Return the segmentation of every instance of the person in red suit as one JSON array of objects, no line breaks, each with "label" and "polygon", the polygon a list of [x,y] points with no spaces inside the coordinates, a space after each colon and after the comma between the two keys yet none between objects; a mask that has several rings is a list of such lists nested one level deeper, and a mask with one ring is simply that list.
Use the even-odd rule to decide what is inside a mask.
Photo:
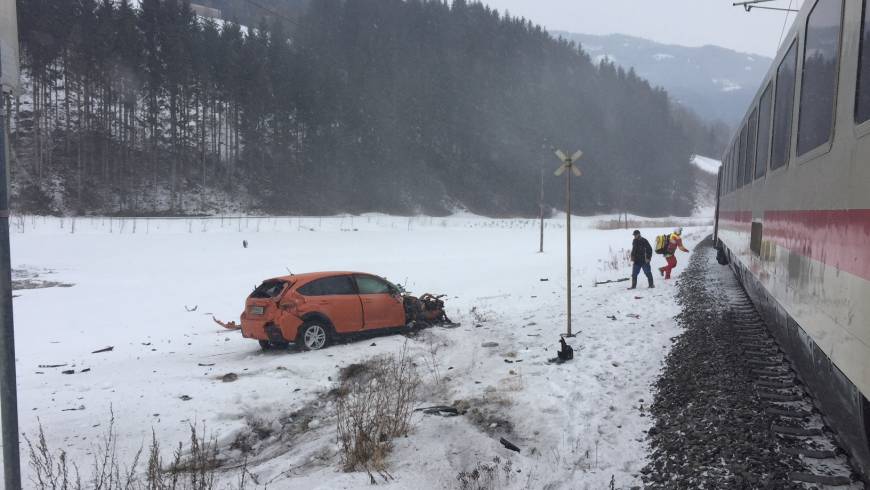
[{"label": "person in red suit", "polygon": [[680,250],[684,252],[689,252],[689,250],[684,247],[681,236],[682,234],[682,228],[680,227],[675,230],[670,236],[667,251],[664,255],[667,262],[667,266],[659,268],[660,273],[664,276],[665,279],[670,279],[672,270],[677,267],[677,260],[675,255],[677,250]]}]

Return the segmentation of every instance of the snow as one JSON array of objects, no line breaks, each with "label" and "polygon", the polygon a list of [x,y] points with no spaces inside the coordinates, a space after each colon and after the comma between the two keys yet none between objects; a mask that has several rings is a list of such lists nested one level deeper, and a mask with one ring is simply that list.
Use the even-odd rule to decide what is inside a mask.
[{"label": "snow", "polygon": [[660,53],[653,55],[653,58],[658,61],[662,61],[668,59],[672,59],[676,58],[673,55],[664,53]]},{"label": "snow", "polygon": [[[511,426],[490,428],[523,448],[519,455],[503,448],[493,434],[467,416],[448,418],[416,414],[410,436],[398,440],[388,463],[394,479],[382,487],[399,489],[452,488],[457,474],[496,457],[513,462],[513,474],[500,488],[606,488],[613,479],[619,489],[642,484],[638,476],[646,457],[645,431],[652,425],[644,410],[652,401],[651,386],[678,329],[674,283],[656,277],[657,289],[626,291],[626,283],[594,284],[629,276],[630,231],[594,229],[612,217],[576,218],[573,233],[573,317],[575,360],[560,366],[548,364],[565,329],[564,219],[546,220],[545,253],[538,255],[538,220],[498,220],[463,214],[445,218],[369,216],[265,218],[139,219],[13,217],[11,226],[13,267],[28,276],[73,286],[18,290],[14,299],[21,431],[33,437],[41,421],[50,444],[87,467],[88,455],[114,411],[120,451],[129,456],[155,433],[168,451],[188,437],[189,423],[204,424],[218,439],[223,457],[242,459],[228,444],[257,420],[278,426],[277,420],[311,404],[334,386],[339,368],[381,354],[398,353],[406,342],[424,377],[419,407],[465,400]],[[214,325],[211,314],[224,321],[237,319],[247,294],[260,280],[290,271],[357,270],[381,274],[416,293],[447,292],[448,315],[462,326],[455,329],[431,328],[412,340],[396,334],[337,345],[318,352],[261,352],[257,343]],[[271,488],[352,488],[369,485],[367,474],[340,472],[332,407],[322,403],[306,432],[263,449],[251,458],[248,469]],[[435,345],[442,382],[437,384],[424,359]],[[686,229],[686,243],[690,249],[710,231],[706,226]],[[642,229],[649,240],[669,228]],[[240,375],[236,382],[222,383],[220,377],[230,372]],[[39,368],[46,364],[68,364],[62,368]],[[76,375],[62,375],[61,369],[76,369]],[[689,257],[681,253],[679,273]],[[495,348],[482,347],[483,342],[498,342]],[[90,354],[111,345],[112,352]],[[664,262],[656,256],[653,269]]]},{"label": "snow", "polygon": [[730,92],[740,90],[743,88],[741,85],[735,82],[728,79],[712,79],[713,84],[721,87],[721,92]]},{"label": "snow", "polygon": [[718,174],[719,169],[721,165],[721,161],[699,155],[695,155],[692,160],[692,163],[697,167],[706,172],[713,174]]}]

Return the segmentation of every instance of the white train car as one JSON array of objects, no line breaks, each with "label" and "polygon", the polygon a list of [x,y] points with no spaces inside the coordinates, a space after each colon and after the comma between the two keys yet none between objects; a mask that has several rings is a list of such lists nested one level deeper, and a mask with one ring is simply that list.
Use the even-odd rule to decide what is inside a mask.
[{"label": "white train car", "polygon": [[820,404],[831,425],[865,476],[870,475],[870,266],[870,0],[806,0],[724,157],[720,175],[717,222],[717,238],[735,271]]}]

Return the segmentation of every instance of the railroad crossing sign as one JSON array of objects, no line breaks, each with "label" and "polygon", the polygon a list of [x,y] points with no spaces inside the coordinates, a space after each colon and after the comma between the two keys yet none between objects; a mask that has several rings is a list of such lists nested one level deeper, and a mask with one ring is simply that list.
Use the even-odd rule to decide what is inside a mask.
[{"label": "railroad crossing sign", "polygon": [[[571,204],[572,184],[572,174],[579,177],[583,174],[575,163],[582,157],[583,152],[579,150],[569,157],[562,150],[555,150],[555,154],[563,163],[555,172],[556,177],[566,173],[566,208],[567,272],[567,289],[566,293],[567,299],[567,337],[573,337],[572,326],[572,311],[571,298],[572,292],[571,267],[571,224],[572,208]],[[566,172],[569,168],[571,172]]]},{"label": "railroad crossing sign", "polygon": [[556,150],[555,152],[557,156],[564,164],[558,168],[555,173],[556,176],[561,176],[567,170],[570,168],[573,173],[579,178],[583,173],[574,164],[583,156],[583,152],[579,150],[569,157],[561,150]]}]

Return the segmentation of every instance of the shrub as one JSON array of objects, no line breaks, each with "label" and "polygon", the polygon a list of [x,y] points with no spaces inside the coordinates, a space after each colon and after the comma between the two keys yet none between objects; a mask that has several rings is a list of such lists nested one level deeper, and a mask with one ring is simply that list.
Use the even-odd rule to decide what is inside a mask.
[{"label": "shrub", "polygon": [[366,470],[370,476],[373,471],[386,476],[386,458],[391,450],[393,438],[408,435],[413,402],[421,381],[415,367],[410,360],[405,346],[398,356],[382,356],[368,362],[365,369],[356,369],[353,376],[343,378],[339,387],[336,404],[337,432],[344,471]]}]

